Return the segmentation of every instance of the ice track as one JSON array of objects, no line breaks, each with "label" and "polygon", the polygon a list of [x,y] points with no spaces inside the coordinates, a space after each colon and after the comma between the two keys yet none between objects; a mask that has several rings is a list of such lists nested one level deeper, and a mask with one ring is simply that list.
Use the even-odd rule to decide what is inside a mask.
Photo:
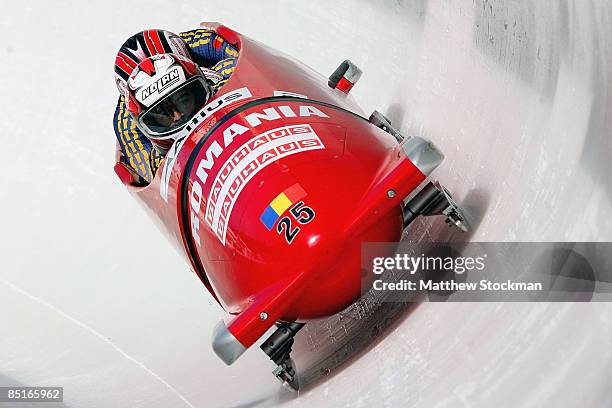
[{"label": "ice track", "polygon": [[[261,406],[512,407],[612,407],[612,305],[604,303],[476,303],[397,305],[369,296],[338,315],[309,324],[296,338],[295,356],[304,389],[297,396],[281,389],[270,373],[273,367],[257,346],[228,368],[211,351],[209,338],[221,311],[125,191],[112,172],[114,142],[111,121],[116,95],[112,75],[114,52],[126,37],[148,26],[183,31],[205,20],[218,21],[298,58],[326,75],[348,57],[365,72],[353,93],[368,114],[375,108],[386,114],[404,133],[423,135],[435,141],[448,157],[437,174],[466,208],[475,230],[466,238],[482,241],[612,241],[612,7],[608,1],[392,0],[173,2],[13,2],[3,5],[2,24],[3,154],[0,166],[2,184],[0,302],[0,385],[64,386],[65,407],[257,407]],[[418,224],[407,233],[411,239],[448,239],[450,233],[443,224]]]}]

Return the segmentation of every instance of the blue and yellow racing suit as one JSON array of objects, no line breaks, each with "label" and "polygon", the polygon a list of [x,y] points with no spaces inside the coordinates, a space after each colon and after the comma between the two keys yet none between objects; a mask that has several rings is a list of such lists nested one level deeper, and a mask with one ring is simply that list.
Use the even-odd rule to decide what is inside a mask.
[{"label": "blue and yellow racing suit", "polygon": [[[121,149],[121,161],[147,184],[151,182],[164,156],[144,134],[138,127],[127,111],[123,96],[120,96],[115,110],[113,121],[115,134]],[[189,47],[194,61],[198,65],[212,69],[223,78],[212,86],[215,92],[224,85],[234,71],[238,55],[238,51],[214,31],[207,29],[196,29],[179,34]]]}]

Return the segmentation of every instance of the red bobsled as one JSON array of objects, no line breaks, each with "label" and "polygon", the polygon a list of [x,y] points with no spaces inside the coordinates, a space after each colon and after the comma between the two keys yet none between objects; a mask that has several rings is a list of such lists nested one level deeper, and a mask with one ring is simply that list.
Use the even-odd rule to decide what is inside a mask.
[{"label": "red bobsled", "polygon": [[[280,327],[261,348],[279,365],[274,374],[292,387],[296,387],[295,370],[289,357],[294,336],[305,320],[337,313],[360,297],[361,269],[360,249],[363,242],[398,241],[404,228],[418,215],[444,214],[451,223],[463,228],[464,220],[445,189],[438,184],[425,182],[427,176],[441,163],[443,156],[429,141],[419,137],[403,138],[379,112],[365,119],[348,94],[362,72],[349,61],[343,62],[330,78],[325,78],[298,62],[247,37],[218,24],[207,24],[240,50],[237,68],[228,82],[195,117],[171,149],[151,184],[145,187],[136,187],[118,161],[115,168],[130,191],[144,206],[186,258],[205,286],[231,317],[228,323],[221,322],[214,331],[213,348],[223,361],[230,365],[274,324]],[[405,204],[404,199],[410,195],[415,197]],[[424,184],[418,195],[411,194]]]}]

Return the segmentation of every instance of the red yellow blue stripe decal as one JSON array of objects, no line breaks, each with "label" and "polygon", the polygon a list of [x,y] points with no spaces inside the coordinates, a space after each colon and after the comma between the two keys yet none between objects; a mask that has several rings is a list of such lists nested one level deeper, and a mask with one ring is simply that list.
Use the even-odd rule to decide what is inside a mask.
[{"label": "red yellow blue stripe decal", "polygon": [[277,195],[264,210],[260,217],[261,222],[265,225],[268,230],[271,230],[276,222],[282,215],[285,211],[298,202],[307,194],[303,188],[297,183],[296,183]]}]

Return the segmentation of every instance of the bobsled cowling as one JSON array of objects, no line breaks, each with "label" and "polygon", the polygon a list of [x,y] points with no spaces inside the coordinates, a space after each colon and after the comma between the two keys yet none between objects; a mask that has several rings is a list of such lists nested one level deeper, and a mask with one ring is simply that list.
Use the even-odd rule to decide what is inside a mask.
[{"label": "bobsled cowling", "polygon": [[404,227],[402,200],[413,192],[443,159],[442,154],[423,138],[412,138],[400,145],[394,137],[366,120],[346,89],[331,89],[327,79],[290,57],[216,23],[217,32],[239,49],[237,67],[231,78],[186,128],[186,135],[173,145],[151,184],[145,187],[132,186],[128,177],[121,178],[169,239],[188,261],[205,286],[232,318],[216,328],[213,348],[228,365],[278,321],[295,321],[335,314],[359,298],[362,277],[360,249],[363,242],[398,241]]}]

